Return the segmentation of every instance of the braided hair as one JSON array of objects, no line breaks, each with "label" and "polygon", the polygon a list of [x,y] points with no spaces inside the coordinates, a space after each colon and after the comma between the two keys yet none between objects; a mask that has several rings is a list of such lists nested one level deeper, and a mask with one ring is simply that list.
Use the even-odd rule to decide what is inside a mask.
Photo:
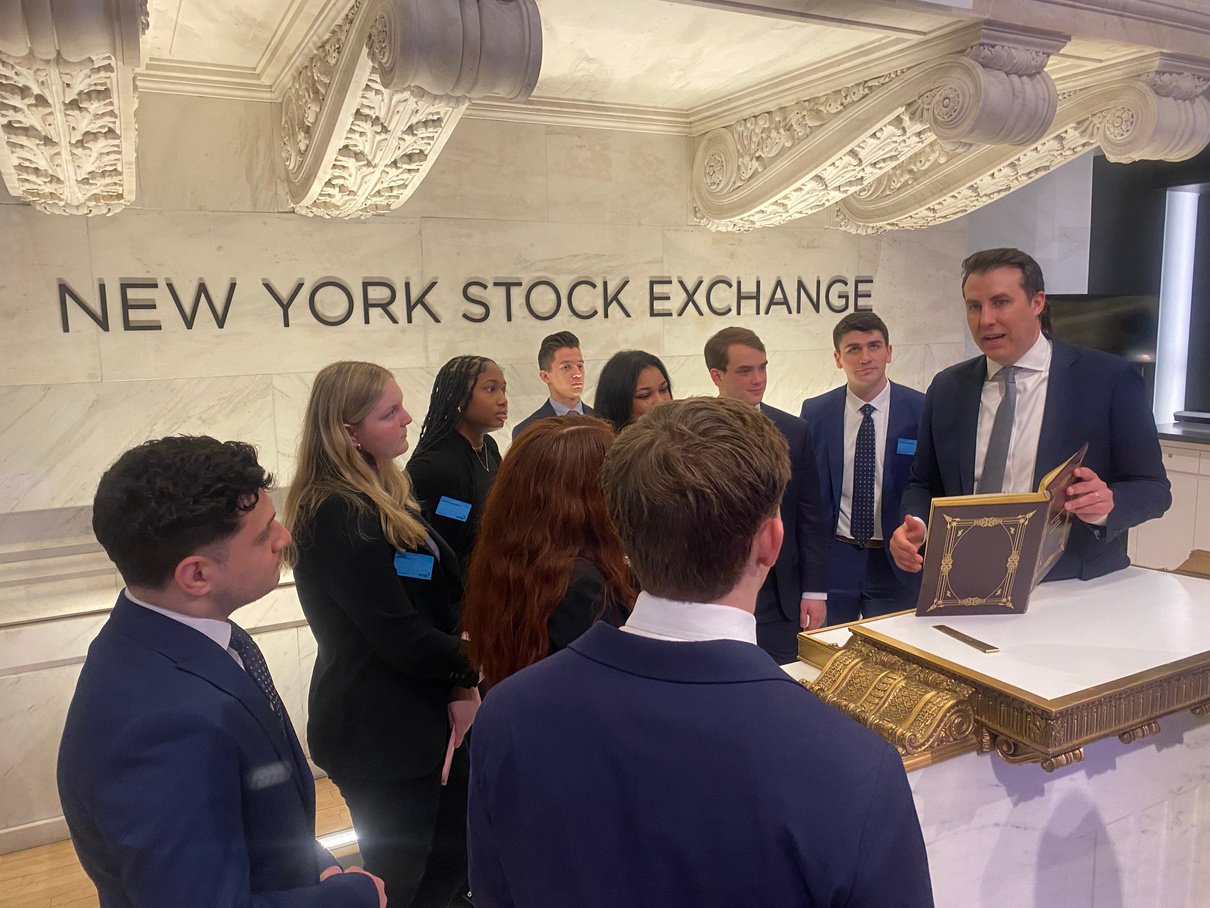
[{"label": "braided hair", "polygon": [[461,413],[470,401],[476,381],[486,365],[494,361],[486,357],[473,355],[462,355],[447,361],[438,372],[433,385],[428,408],[413,457],[418,456],[428,449],[437,445],[456,431],[461,420]]}]

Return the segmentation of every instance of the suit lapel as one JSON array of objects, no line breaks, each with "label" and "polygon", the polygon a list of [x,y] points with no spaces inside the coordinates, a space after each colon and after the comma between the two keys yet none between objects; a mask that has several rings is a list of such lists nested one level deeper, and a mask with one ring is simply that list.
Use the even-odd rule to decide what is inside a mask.
[{"label": "suit lapel", "polygon": [[1078,389],[1073,378],[1074,367],[1079,357],[1078,351],[1060,341],[1052,341],[1052,357],[1047,383],[1047,390],[1036,458],[1032,489],[1036,488],[1045,474],[1074,452],[1075,447],[1066,440],[1066,424],[1061,415],[1079,412]]},{"label": "suit lapel", "polygon": [[964,374],[960,373],[955,402],[956,424],[954,428],[955,436],[960,441],[958,469],[960,482],[960,494],[972,494],[974,490],[974,470],[978,423],[982,391],[987,369],[985,356],[980,356],[971,360],[970,369]]},{"label": "suit lapel", "polygon": [[303,759],[300,765],[301,750],[296,742],[291,742],[292,732],[284,732],[276,714],[254,680],[236,664],[229,654],[197,630],[131,602],[123,594],[114,608],[113,619],[121,631],[173,661],[179,669],[202,679],[240,702],[262,728],[284,763],[294,767],[294,782],[304,802],[313,805],[313,797],[300,774],[305,771],[309,780],[309,768]]},{"label": "suit lapel", "polygon": [[831,502],[835,521],[839,515],[840,500],[843,486],[846,388],[842,386],[835,394],[833,400],[829,401],[826,411],[826,419],[830,431],[826,431],[828,465],[831,491]]}]

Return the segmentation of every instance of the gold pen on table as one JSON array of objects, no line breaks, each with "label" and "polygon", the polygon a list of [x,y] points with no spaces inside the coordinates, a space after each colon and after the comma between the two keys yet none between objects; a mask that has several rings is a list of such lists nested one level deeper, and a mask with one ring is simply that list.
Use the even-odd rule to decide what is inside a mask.
[{"label": "gold pen on table", "polygon": [[999,648],[995,646],[979,640],[946,625],[934,625],[935,629],[984,653],[994,653],[999,652]]}]

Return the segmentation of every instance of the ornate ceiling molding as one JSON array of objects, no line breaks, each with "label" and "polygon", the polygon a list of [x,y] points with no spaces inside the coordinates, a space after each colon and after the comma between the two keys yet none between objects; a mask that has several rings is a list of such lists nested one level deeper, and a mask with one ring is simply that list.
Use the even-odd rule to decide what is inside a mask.
[{"label": "ornate ceiling molding", "polygon": [[137,101],[132,72],[140,63],[140,38],[147,28],[147,0],[77,0],[71,4],[7,3],[0,22],[0,171],[9,192],[43,212],[62,214],[112,214],[134,201],[137,136],[134,114]]},{"label": "ornate ceiling molding", "polygon": [[326,217],[364,217],[400,206],[420,184],[472,98],[490,96],[511,99],[527,99],[536,84],[541,62],[541,27],[535,0],[358,0],[294,77],[283,102],[282,139],[289,199],[297,213]]},{"label": "ornate ceiling molding", "polygon": [[694,212],[698,222],[716,230],[746,230],[783,223],[835,205],[939,141],[949,149],[994,145],[1031,146],[1039,141],[1053,121],[1058,102],[1056,87],[1044,70],[1050,56],[1066,44],[1065,36],[984,22],[978,38],[962,53],[949,55],[902,70],[893,71],[805,100],[752,116],[706,134],[698,143],[693,169]]},{"label": "ornate ceiling molding", "polygon": [[1210,143],[1210,103],[1203,94],[1210,85],[1210,65],[1183,58],[1153,57],[1135,74],[1063,92],[1053,123],[1039,142],[1023,149],[998,146],[978,148],[935,141],[895,166],[840,203],[837,209],[837,225],[852,232],[867,233],[927,227],[964,215],[1042,176],[1078,156],[1099,146],[1110,161],[1125,163],[1143,159],[1176,161],[1194,156]]}]

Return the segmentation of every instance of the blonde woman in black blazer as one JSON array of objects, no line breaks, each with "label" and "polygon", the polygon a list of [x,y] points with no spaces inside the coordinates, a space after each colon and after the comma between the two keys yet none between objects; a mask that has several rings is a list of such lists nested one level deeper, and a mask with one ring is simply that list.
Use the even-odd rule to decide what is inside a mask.
[{"label": "blonde woman in black blazer", "polygon": [[456,749],[444,785],[442,775],[453,722],[461,727],[474,708],[476,675],[470,668],[459,632],[461,569],[455,554],[422,518],[408,480],[393,460],[407,449],[408,416],[398,385],[387,369],[370,363],[338,362],[323,369],[314,382],[301,434],[297,470],[286,505],[286,521],[295,538],[294,573],[299,599],[319,646],[309,694],[308,738],[312,759],[330,774],[350,809],[366,868],[384,879],[391,906],[445,906],[465,888],[466,748]]}]

